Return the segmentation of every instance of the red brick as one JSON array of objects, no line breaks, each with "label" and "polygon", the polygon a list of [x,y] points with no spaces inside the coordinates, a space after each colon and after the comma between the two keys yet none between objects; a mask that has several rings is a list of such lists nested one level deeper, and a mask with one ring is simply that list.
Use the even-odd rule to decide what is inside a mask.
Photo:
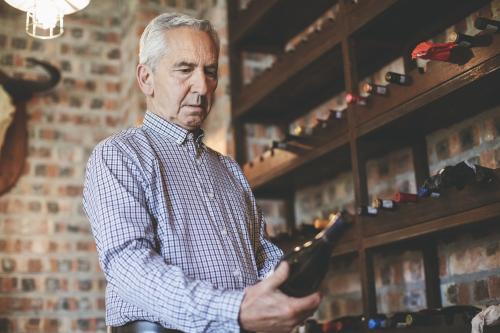
[{"label": "red brick", "polygon": [[40,259],[29,259],[28,264],[28,270],[30,273],[39,272],[42,270],[42,263]]},{"label": "red brick", "polygon": [[467,305],[472,303],[471,296],[471,285],[467,283],[462,283],[458,285],[458,304],[462,304]]},{"label": "red brick", "polygon": [[500,276],[490,276],[488,280],[488,285],[489,293],[491,298],[496,298],[496,299],[500,298]]}]

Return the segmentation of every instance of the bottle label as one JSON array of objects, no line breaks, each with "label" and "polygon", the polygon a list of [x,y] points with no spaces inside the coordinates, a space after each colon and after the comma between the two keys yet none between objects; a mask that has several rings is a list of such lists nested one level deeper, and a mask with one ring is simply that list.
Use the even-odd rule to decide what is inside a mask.
[{"label": "bottle label", "polygon": [[394,204],[392,200],[382,200],[382,207],[387,209],[391,209],[394,208]]},{"label": "bottle label", "polygon": [[486,24],[485,29],[485,30],[489,30],[493,32],[497,32],[499,30],[497,26],[490,24]]},{"label": "bottle label", "polygon": [[377,215],[378,213],[378,212],[377,208],[371,206],[367,206],[367,213],[371,215]]},{"label": "bottle label", "polygon": [[468,41],[464,40],[460,40],[457,44],[458,46],[465,47],[471,47],[472,45],[472,43]]},{"label": "bottle label", "polygon": [[377,86],[376,88],[376,92],[379,94],[383,95],[387,94],[387,87],[383,86]]}]

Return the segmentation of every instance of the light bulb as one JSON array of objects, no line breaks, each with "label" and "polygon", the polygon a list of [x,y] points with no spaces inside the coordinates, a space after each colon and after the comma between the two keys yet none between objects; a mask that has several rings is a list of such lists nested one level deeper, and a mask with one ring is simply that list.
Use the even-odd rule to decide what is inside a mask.
[{"label": "light bulb", "polygon": [[33,14],[34,18],[35,24],[41,28],[46,29],[54,28],[57,24],[59,19],[60,14],[59,11],[55,5],[51,0],[39,0],[35,3],[34,12]]}]

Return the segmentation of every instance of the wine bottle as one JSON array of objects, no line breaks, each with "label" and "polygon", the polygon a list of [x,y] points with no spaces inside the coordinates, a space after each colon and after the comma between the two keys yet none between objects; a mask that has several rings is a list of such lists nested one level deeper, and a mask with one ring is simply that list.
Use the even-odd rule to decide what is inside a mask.
[{"label": "wine bottle", "polygon": [[396,209],[396,205],[395,201],[391,200],[382,199],[378,198],[375,198],[372,202],[372,207],[376,208],[377,209],[391,210],[395,210]]},{"label": "wine bottle", "polygon": [[401,192],[397,192],[394,196],[394,200],[396,203],[411,202],[417,202],[418,198],[417,194],[407,193]]},{"label": "wine bottle", "polygon": [[316,291],[320,285],[328,270],[331,252],[338,239],[351,223],[351,219],[344,213],[332,214],[328,227],[316,235],[313,240],[307,242],[300,246],[298,246],[291,252],[283,256],[280,262],[286,260],[290,267],[288,279],[280,286],[281,291],[290,296],[297,297],[302,297],[310,294]]},{"label": "wine bottle", "polygon": [[350,93],[347,93],[345,99],[347,104],[350,105],[354,104],[363,106],[367,106],[368,104],[368,100],[364,97]]},{"label": "wine bottle", "polygon": [[472,47],[487,46],[491,44],[492,40],[491,35],[486,34],[473,36],[460,33],[456,32],[451,32],[448,36],[448,41],[455,43],[459,46],[466,47]]},{"label": "wine bottle", "polygon": [[[405,323],[404,327],[419,326],[423,326],[436,325],[440,323],[440,322],[439,318],[429,311],[424,310],[419,312],[409,313],[407,314],[405,319]],[[399,326],[402,327],[403,325]]]},{"label": "wine bottle", "polygon": [[341,110],[330,110],[330,115],[332,115],[334,119],[343,119],[345,116],[345,108]]},{"label": "wine bottle", "polygon": [[475,165],[466,161],[462,161],[454,166],[447,166],[439,170],[437,174],[427,179],[419,191],[419,196],[426,196],[430,193],[440,193],[442,189],[448,188],[453,186],[460,190],[464,188],[468,184],[473,182],[482,183],[490,183],[496,179],[494,170],[479,165]]},{"label": "wine bottle", "polygon": [[303,325],[299,327],[298,333],[322,333],[322,325],[319,324],[316,320],[311,318],[312,319],[307,319]]},{"label": "wine bottle", "polygon": [[389,322],[388,324],[387,316],[382,314],[378,314],[370,317],[367,322],[367,325],[368,329],[372,330],[376,329],[385,328],[389,327]]},{"label": "wine bottle", "polygon": [[313,225],[316,230],[321,230],[325,229],[328,225],[329,223],[329,219],[322,219],[318,218],[314,220]]},{"label": "wine bottle", "polygon": [[405,85],[410,85],[412,81],[411,77],[409,75],[401,74],[388,71],[385,76],[386,81],[392,83],[407,86]]},{"label": "wine bottle", "polygon": [[439,311],[444,317],[445,323],[448,325],[456,324],[456,320],[461,320],[461,324],[466,324],[470,323],[473,318],[482,310],[477,307],[469,305],[455,305],[453,306],[449,306],[439,309]]},{"label": "wine bottle", "polygon": [[387,86],[377,85],[375,84],[365,83],[362,88],[363,91],[367,94],[371,94],[384,95],[384,96],[388,95],[388,91],[389,93]]},{"label": "wine bottle", "polygon": [[356,316],[345,316],[323,323],[322,329],[323,333],[332,333],[337,332],[350,331],[358,329],[362,329],[364,326],[366,321],[366,317],[361,315]]},{"label": "wine bottle", "polygon": [[362,207],[358,207],[357,211],[358,215],[365,216],[370,216],[374,217],[378,215],[378,209],[371,206],[360,206]]},{"label": "wine bottle", "polygon": [[490,19],[482,17],[477,17],[474,23],[475,28],[479,30],[488,30],[493,32],[497,32],[500,31],[500,21]]}]

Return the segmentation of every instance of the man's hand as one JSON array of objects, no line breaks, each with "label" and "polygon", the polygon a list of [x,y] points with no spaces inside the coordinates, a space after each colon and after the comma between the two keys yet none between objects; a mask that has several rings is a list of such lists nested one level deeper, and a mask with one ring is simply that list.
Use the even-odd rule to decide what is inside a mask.
[{"label": "man's hand", "polygon": [[240,309],[239,319],[241,327],[247,331],[268,332],[289,332],[296,326],[312,315],[319,305],[321,298],[318,292],[302,298],[290,297],[281,292],[278,288],[287,279],[289,270],[289,265],[285,262],[278,266],[275,272],[266,279],[252,286],[246,288],[245,293]]}]

